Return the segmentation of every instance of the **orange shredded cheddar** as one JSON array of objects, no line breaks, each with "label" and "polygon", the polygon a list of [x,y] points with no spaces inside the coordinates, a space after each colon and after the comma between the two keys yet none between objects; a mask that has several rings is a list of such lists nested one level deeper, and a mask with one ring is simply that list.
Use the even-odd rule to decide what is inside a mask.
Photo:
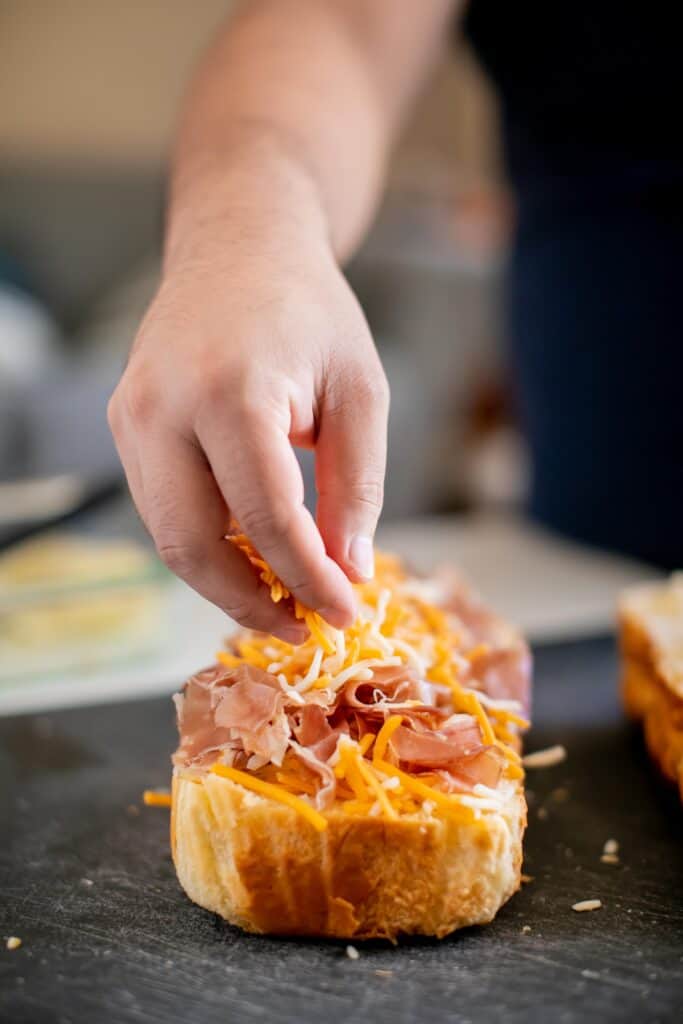
[{"label": "orange shredded cheddar", "polygon": [[277,782],[289,789],[295,792],[303,792],[312,795],[316,795],[316,788],[313,782],[304,779],[300,776],[286,771],[277,771],[276,776]]},{"label": "orange shredded cheddar", "polygon": [[[219,652],[217,661],[230,668],[246,663],[273,672],[283,685],[308,690],[339,689],[338,677],[355,678],[348,672],[361,662],[366,674],[356,678],[369,678],[365,663],[384,665],[412,664],[411,647],[425,661],[425,678],[450,689],[453,712],[470,714],[477,721],[484,745],[496,745],[505,755],[505,778],[518,779],[525,777],[517,751],[520,741],[516,731],[527,729],[528,723],[521,715],[488,703],[482,704],[467,675],[462,675],[463,655],[476,670],[476,663],[491,651],[490,644],[478,643],[464,651],[466,629],[461,636],[448,612],[415,594],[410,588],[398,595],[391,591],[408,578],[398,558],[377,551],[375,579],[355,586],[363,612],[343,634],[331,628],[319,614],[298,601],[233,521],[227,539],[247,557],[275,603],[289,600],[295,617],[306,624],[310,635],[300,647],[252,631],[236,641],[232,651]],[[375,735],[370,731],[356,744],[341,744],[334,773],[339,785],[338,798],[347,795],[353,806],[375,807],[378,800],[383,816],[414,812],[424,800],[434,801],[440,808],[462,820],[475,820],[474,811],[455,795],[427,786],[423,779],[395,769],[386,759],[391,736],[401,723],[402,715],[391,715]],[[271,788],[267,794],[286,803],[313,787],[291,770],[278,771],[272,765],[255,780]],[[398,779],[402,785],[387,789],[378,775],[378,770]],[[308,817],[316,813],[306,800],[301,801]],[[240,772],[240,779],[254,780],[253,773]]]},{"label": "orange shredded cheddar", "polygon": [[376,766],[385,774],[399,778],[406,789],[415,793],[423,799],[430,800],[446,811],[463,821],[470,823],[476,820],[473,810],[459,802],[456,796],[445,794],[428,786],[415,777],[408,774],[386,762],[380,761]]},{"label": "orange shredded cheddar", "polygon": [[373,752],[373,762],[376,764],[384,759],[389,741],[392,735],[401,724],[402,720],[402,715],[391,715],[384,723],[378,733]]},{"label": "orange shredded cheddar", "polygon": [[238,646],[242,659],[260,668],[266,669],[269,662],[267,657],[255,645],[243,640],[239,640]]},{"label": "orange shredded cheddar", "polygon": [[143,802],[146,806],[171,807],[172,803],[172,798],[170,793],[165,791],[151,790],[145,790],[143,793]]},{"label": "orange shredded cheddar", "polygon": [[495,707],[490,705],[487,709],[488,714],[493,716],[503,722],[509,722],[515,725],[521,730],[525,730],[529,728],[530,722],[526,719],[508,710]]},{"label": "orange shredded cheddar", "polygon": [[237,667],[243,663],[244,659],[236,655],[223,651],[219,651],[216,656],[218,662],[224,666],[230,668]]},{"label": "orange shredded cheddar", "polygon": [[324,621],[317,613],[308,611],[305,615],[305,621],[313,638],[323,649],[326,654],[331,655],[335,653],[335,648],[323,629]]},{"label": "orange shredded cheddar", "polygon": [[368,787],[375,795],[386,817],[390,819],[396,819],[398,816],[396,811],[392,805],[387,791],[386,791],[370,766],[365,760],[359,757],[357,761],[357,766],[363,779],[366,783]]},{"label": "orange shredded cheddar", "polygon": [[372,745],[375,740],[374,734],[367,732],[359,741],[359,747],[362,755],[364,756],[368,752]]},{"label": "orange shredded cheddar", "polygon": [[275,784],[266,782],[246,772],[221,764],[214,764],[211,768],[212,773],[228,779],[241,785],[245,788],[284,804],[296,811],[305,818],[318,831],[323,832],[328,826],[327,819],[302,799]]},{"label": "orange shredded cheddar", "polygon": [[359,768],[359,760],[354,755],[353,747],[345,746],[340,747],[340,761],[343,765],[344,778],[351,788],[357,799],[362,800],[367,800],[367,787]]}]

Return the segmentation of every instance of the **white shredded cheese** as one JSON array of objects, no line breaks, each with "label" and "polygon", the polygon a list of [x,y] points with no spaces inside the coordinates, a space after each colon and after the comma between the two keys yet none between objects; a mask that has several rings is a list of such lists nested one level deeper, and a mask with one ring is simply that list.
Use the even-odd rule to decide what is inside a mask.
[{"label": "white shredded cheese", "polygon": [[500,798],[494,799],[489,799],[477,797],[472,795],[458,793],[458,801],[476,811],[490,810],[491,811],[500,811],[502,806],[502,801]]},{"label": "white shredded cheese", "polygon": [[355,946],[351,945],[347,945],[345,951],[348,958],[355,961],[360,958],[360,954],[358,950]]},{"label": "white shredded cheese", "polygon": [[378,596],[375,612],[373,618],[373,625],[376,630],[379,630],[385,620],[387,607],[391,596],[391,592],[388,588],[384,588],[380,592]]},{"label": "white shredded cheese", "polygon": [[425,676],[427,671],[427,665],[425,659],[418,654],[414,647],[403,640],[393,638],[390,642],[394,652],[404,655],[408,665],[416,669],[421,678]]},{"label": "white shredded cheese", "polygon": [[600,899],[588,899],[586,900],[580,901],[572,905],[572,910],[579,912],[591,911],[602,908],[602,903]]},{"label": "white shredded cheese", "polygon": [[307,672],[301,681],[295,687],[299,693],[306,692],[313,685],[320,675],[320,670],[324,654],[322,647],[317,646]]},{"label": "white shredded cheese", "polygon": [[386,659],[365,659],[358,662],[354,665],[348,667],[332,678],[332,686],[334,690],[338,689],[351,679],[358,679],[364,681],[368,680],[372,678],[372,669],[388,666],[401,665],[400,658],[388,658]]},{"label": "white shredded cheese", "polygon": [[567,752],[564,746],[560,745],[556,745],[551,747],[528,754],[522,758],[522,762],[525,768],[541,768],[554,766],[566,760],[567,756]]},{"label": "white shredded cheese", "polygon": [[483,706],[504,711],[507,711],[518,714],[524,711],[521,704],[518,700],[497,699],[492,698],[482,691],[476,691],[479,701]]}]

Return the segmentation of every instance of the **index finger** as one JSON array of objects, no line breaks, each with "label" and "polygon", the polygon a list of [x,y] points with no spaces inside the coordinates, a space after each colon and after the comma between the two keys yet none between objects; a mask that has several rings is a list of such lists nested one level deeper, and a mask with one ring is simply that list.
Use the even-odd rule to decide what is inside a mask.
[{"label": "index finger", "polygon": [[328,622],[339,628],[347,627],[355,614],[355,600],[349,580],[336,563],[327,555],[323,541],[313,518],[304,505],[304,489],[300,468],[287,434],[265,414],[252,414],[238,418],[228,412],[218,424],[215,420],[198,436],[224,499],[242,530],[292,594],[305,606],[319,612]]}]

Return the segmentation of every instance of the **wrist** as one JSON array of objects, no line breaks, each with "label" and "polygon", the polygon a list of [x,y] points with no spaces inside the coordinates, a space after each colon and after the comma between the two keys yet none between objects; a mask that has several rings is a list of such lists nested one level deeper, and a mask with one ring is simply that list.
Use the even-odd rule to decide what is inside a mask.
[{"label": "wrist", "polygon": [[164,275],[172,274],[191,264],[223,260],[235,244],[242,250],[298,251],[303,247],[331,254],[328,222],[315,180],[293,150],[295,146],[278,138],[276,133],[242,131],[237,138],[209,151],[180,155],[172,177],[164,253]]}]

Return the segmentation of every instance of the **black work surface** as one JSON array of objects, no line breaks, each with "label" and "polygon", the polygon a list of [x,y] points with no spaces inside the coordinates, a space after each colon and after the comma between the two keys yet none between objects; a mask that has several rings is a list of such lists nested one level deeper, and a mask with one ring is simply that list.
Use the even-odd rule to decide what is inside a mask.
[{"label": "black work surface", "polygon": [[[357,962],[346,957],[345,944],[277,940],[244,935],[189,902],[178,888],[169,856],[167,810],[139,807],[143,787],[168,784],[168,757],[175,740],[170,700],[162,699],[10,719],[0,723],[0,765],[3,793],[2,816],[0,933],[23,938],[19,951],[0,950],[0,1019],[13,1022],[233,1022],[412,1022],[681,1021],[683,994],[683,817],[675,797],[651,771],[637,734],[623,722],[615,694],[616,663],[610,642],[596,641],[542,649],[537,656],[535,726],[528,749],[564,742],[570,758],[557,767],[529,772],[530,813],[525,870],[534,877],[488,927],[468,930],[443,941],[403,940],[396,949],[387,944],[361,944]],[[620,841],[621,864],[602,864],[599,856],[608,837]],[[604,908],[587,914],[571,911],[575,900],[601,898]]]}]

